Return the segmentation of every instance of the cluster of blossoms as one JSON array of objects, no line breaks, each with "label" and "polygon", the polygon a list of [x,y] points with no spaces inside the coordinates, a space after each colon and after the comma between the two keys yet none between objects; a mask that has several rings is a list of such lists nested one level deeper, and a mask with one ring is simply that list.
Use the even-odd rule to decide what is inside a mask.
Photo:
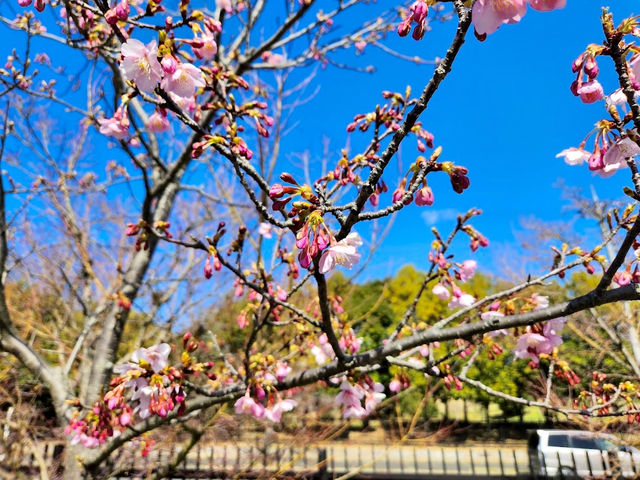
[{"label": "cluster of blossoms", "polygon": [[[146,45],[137,39],[129,38],[121,47],[122,62],[121,66],[126,79],[134,82],[138,89],[143,92],[153,92],[158,85],[173,98],[176,103],[183,104],[191,102],[196,90],[206,85],[202,71],[192,64],[185,62],[179,62],[175,56],[170,53],[170,49],[163,46],[163,55],[161,61],[158,60],[159,50],[154,39]],[[124,106],[120,106],[112,118],[99,118],[100,133],[122,140],[129,136],[129,123]],[[195,53],[201,58],[211,58],[209,53],[216,50],[215,43],[211,44],[213,38],[211,32],[207,30],[207,35],[202,39],[191,42]],[[148,119],[148,126],[151,131],[160,132],[168,130],[169,126],[166,109],[157,109]]]},{"label": "cluster of blossoms", "polygon": [[344,409],[342,413],[343,418],[363,418],[371,415],[386,396],[384,393],[384,385],[374,381],[366,375],[362,380],[356,383],[352,383],[345,379],[340,383],[340,391],[335,399],[335,403]]},{"label": "cluster of blossoms", "polygon": [[[311,345],[309,351],[314,357],[317,364],[322,365],[328,361],[335,359],[335,354],[331,346],[325,333],[322,333],[318,338],[317,343]],[[355,354],[360,350],[362,339],[357,336],[350,326],[346,325],[341,329],[341,335],[338,341],[341,350],[349,354]]]},{"label": "cluster of blossoms", "polygon": [[608,177],[612,175],[620,169],[628,166],[628,159],[632,158],[640,154],[640,147],[635,141],[628,137],[619,137],[615,136],[611,133],[610,126],[607,121],[600,121],[597,126],[598,127],[593,152],[584,151],[584,144],[578,148],[573,147],[562,151],[556,156],[564,158],[566,163],[570,165],[579,165],[586,161],[590,170],[603,177]]},{"label": "cluster of blossoms", "polygon": [[[463,292],[453,279],[449,273],[448,263],[441,267],[442,275],[440,281],[432,289],[432,293],[441,300],[446,300],[451,299],[448,306],[452,309],[471,306],[475,302],[475,298],[471,295]],[[454,272],[455,278],[463,283],[469,280],[474,276],[478,263],[474,260],[467,260],[460,264],[456,265]]]},{"label": "cluster of blossoms", "polygon": [[555,348],[563,343],[562,337],[560,333],[566,321],[565,317],[548,321],[541,325],[536,325],[527,328],[527,332],[521,335],[518,340],[514,353],[517,358],[530,359],[532,366],[538,366],[541,354],[548,355],[552,354]]},{"label": "cluster of blossoms", "polygon": [[[562,344],[563,340],[560,333],[566,321],[565,317],[560,317],[541,324],[537,324],[526,328],[525,332],[519,336],[514,352],[516,358],[529,359],[531,367],[538,367],[540,359],[554,353],[555,348]],[[488,310],[481,314],[481,319],[485,322],[517,313],[514,300],[510,300],[504,303],[497,301],[490,304]],[[549,304],[548,297],[535,293],[524,299],[524,303],[519,309],[520,313],[547,308]],[[490,331],[486,336],[493,338],[509,333],[504,329]],[[573,377],[568,378],[571,382]]]},{"label": "cluster of blossoms", "polygon": [[[170,345],[164,343],[146,348],[141,348],[133,352],[129,362],[114,367],[114,372],[119,375],[111,381],[109,391],[99,400],[94,405],[90,412],[81,417],[77,411],[64,432],[72,435],[71,443],[80,444],[89,448],[97,447],[111,437],[117,436],[129,426],[135,424],[137,418],[142,420],[152,416],[165,417],[175,409],[180,416],[186,407],[186,393],[183,387],[184,379],[208,371],[214,366],[212,362],[199,363],[189,354],[198,348],[198,344],[190,340],[191,335],[187,333],[183,339],[184,350],[181,357],[181,365],[174,367],[169,364],[169,356],[172,349]],[[207,372],[207,376],[214,375]]]},{"label": "cluster of blossoms", "polygon": [[[476,34],[482,39],[488,34],[492,34],[503,24],[512,24],[517,23],[523,18],[527,11],[527,5],[538,11],[549,11],[562,8],[566,5],[566,0],[477,0],[473,2],[472,17]],[[428,29],[427,19],[428,13],[428,0],[416,0],[411,6],[405,17],[397,29],[398,34],[403,37],[409,34],[414,23],[412,37],[416,40],[421,40]]]},{"label": "cluster of blossoms", "polygon": [[234,405],[236,414],[245,414],[250,415],[257,419],[261,419],[264,418],[275,423],[280,423],[283,413],[293,410],[297,404],[296,400],[286,399],[275,401],[269,406],[265,407],[262,402],[255,401],[247,389],[247,393],[236,401]]},{"label": "cluster of blossoms", "polygon": [[284,173],[279,177],[289,185],[273,184],[268,195],[273,201],[273,210],[281,210],[296,196],[302,197],[303,201],[296,201],[292,203],[292,208],[288,213],[288,217],[295,217],[294,230],[296,234],[296,246],[299,250],[298,261],[303,268],[310,269],[314,260],[318,258],[318,272],[325,274],[332,270],[338,265],[350,268],[359,261],[360,255],[356,249],[362,245],[361,237],[355,232],[350,233],[343,239],[338,242],[323,219],[321,210],[317,208],[319,200],[308,185],[300,185],[290,174]]},{"label": "cluster of blossoms", "polygon": [[417,0],[410,7],[408,14],[398,27],[397,30],[398,34],[402,37],[407,36],[410,31],[414,22],[416,23],[411,37],[416,40],[421,40],[428,28],[427,24],[428,8],[427,0]]},{"label": "cluster of blossoms", "polygon": [[[156,42],[152,41],[146,45],[138,40],[130,38],[121,46],[122,62],[122,68],[127,79],[135,82],[140,91],[152,92],[159,83],[162,89],[166,92],[182,98],[189,99],[194,96],[197,89],[206,86],[202,71],[193,64],[185,62],[179,62],[176,56],[172,55],[170,49],[163,45],[162,61],[158,61],[159,51]],[[213,32],[221,32],[221,27],[218,23],[209,22],[205,38],[190,41],[195,54],[200,58],[212,59],[217,49],[213,36]]]},{"label": "cluster of blossoms", "polygon": [[[598,80],[599,71],[597,56],[612,56],[613,52],[607,46],[591,44],[572,64],[572,70],[577,76],[571,86],[572,93],[586,103],[593,103],[604,99],[611,120],[603,119],[596,123],[595,128],[581,143],[579,147],[568,148],[559,153],[556,157],[563,158],[568,165],[580,165],[586,162],[590,170],[603,177],[611,176],[620,169],[628,166],[628,162],[640,153],[638,133],[635,129],[624,130],[623,126],[632,120],[625,108],[629,99],[621,87],[605,97],[605,90]],[[625,68],[628,75],[629,85],[636,99],[640,94],[640,51],[631,44],[624,54]],[[637,20],[622,23],[615,31],[611,25],[604,29],[609,39],[629,33],[635,37],[640,37]],[[593,149],[586,150],[586,142],[593,135]],[[620,106],[623,111],[619,111]]]},{"label": "cluster of blossoms", "polygon": [[297,405],[296,401],[290,398],[283,399],[277,391],[276,386],[278,382],[282,382],[291,373],[292,369],[285,361],[276,360],[273,356],[256,353],[250,357],[250,363],[252,367],[252,374],[250,384],[244,395],[237,400],[234,405],[236,413],[250,415],[257,419],[263,418],[276,423],[281,421],[283,413],[291,411]]}]

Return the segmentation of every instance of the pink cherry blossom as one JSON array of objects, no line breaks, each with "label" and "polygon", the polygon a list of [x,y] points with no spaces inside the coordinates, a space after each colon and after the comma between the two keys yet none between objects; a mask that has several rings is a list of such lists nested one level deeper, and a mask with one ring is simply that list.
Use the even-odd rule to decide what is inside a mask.
[{"label": "pink cherry blossom", "polygon": [[138,363],[141,361],[147,362],[155,373],[158,373],[168,365],[168,358],[171,351],[170,345],[164,343],[147,348],[141,348],[133,352],[131,356],[131,361]]},{"label": "pink cherry blossom", "polygon": [[593,103],[604,98],[604,91],[602,85],[596,80],[592,80],[585,82],[575,91],[583,102],[588,104]]},{"label": "pink cherry blossom", "polygon": [[384,385],[378,382],[374,382],[372,387],[370,387],[365,390],[365,404],[364,402],[365,415],[367,416],[374,412],[377,407],[386,397],[384,393]]},{"label": "pink cherry blossom", "polygon": [[213,33],[208,32],[199,39],[203,44],[203,46],[199,48],[194,48],[194,52],[198,58],[203,58],[207,60],[210,60],[214,58],[217,52],[217,45]]},{"label": "pink cherry blossom", "polygon": [[529,358],[536,366],[539,362],[539,354],[551,354],[555,348],[563,343],[562,337],[559,333],[563,327],[566,320],[562,318],[547,321],[544,325],[542,334],[530,332],[521,335],[514,351],[516,358]]},{"label": "pink cherry blossom", "polygon": [[122,66],[126,79],[134,81],[140,90],[147,91],[153,91],[157,84],[162,78],[163,71],[157,59],[158,52],[156,42],[152,40],[147,46],[138,40],[131,38],[121,45],[121,53],[123,56]]},{"label": "pink cherry blossom", "polygon": [[149,118],[147,122],[147,128],[151,131],[156,133],[160,133],[169,130],[170,126],[166,113],[163,113],[156,110]]},{"label": "pink cherry blossom", "polygon": [[624,271],[619,272],[614,275],[614,281],[617,285],[622,286],[628,285],[632,281],[632,277],[631,273],[627,270],[622,270]]},{"label": "pink cherry blossom", "polygon": [[285,61],[285,57],[283,55],[279,54],[270,54],[266,60],[269,65],[274,66],[278,66],[282,65]]},{"label": "pink cherry blossom", "polygon": [[[157,377],[152,377],[152,383],[148,383],[147,379],[141,378],[136,379],[133,387],[136,390],[132,396],[132,401],[137,401],[138,405],[133,410],[140,418],[145,419],[154,414],[164,418],[173,410],[177,402],[183,402],[186,396],[180,387],[173,386],[165,387],[164,384],[168,381],[168,377],[163,376],[159,382]],[[130,386],[131,381],[126,384]]]},{"label": "pink cherry blossom", "polygon": [[481,35],[494,33],[503,23],[515,23],[519,22],[526,12],[527,7],[526,0],[477,0],[473,5],[472,16],[476,32]]},{"label": "pink cherry blossom", "polygon": [[551,339],[555,343],[558,345],[562,343],[562,340],[559,333],[563,328],[566,322],[566,318],[561,317],[547,321],[543,326],[543,334]]},{"label": "pink cherry blossom", "polygon": [[618,170],[618,169],[628,167],[626,158],[630,158],[640,154],[640,148],[634,141],[627,137],[618,140],[613,146],[608,149],[603,157],[604,169],[603,167],[604,172],[610,172]]},{"label": "pink cherry blossom", "polygon": [[98,438],[86,435],[85,433],[79,432],[75,432],[70,441],[71,445],[75,445],[80,444],[87,448],[93,448],[98,447],[100,443]]},{"label": "pink cherry blossom", "polygon": [[358,233],[352,232],[347,237],[331,246],[324,251],[319,261],[319,272],[325,274],[334,269],[337,265],[341,265],[347,268],[352,268],[354,264],[358,263],[360,256],[356,248],[362,245],[362,241]]},{"label": "pink cherry blossom", "polygon": [[282,287],[278,286],[277,285],[276,292],[276,298],[281,301],[284,302],[288,299],[288,295],[286,291]]},{"label": "pink cherry blossom", "polygon": [[364,50],[367,44],[367,42],[363,40],[362,40],[355,42],[354,45],[355,48],[358,53],[362,53]]},{"label": "pink cherry blossom", "polygon": [[564,8],[566,5],[566,0],[529,0],[529,3],[532,8],[539,11],[550,11],[556,9]]},{"label": "pink cherry blossom", "polygon": [[235,412],[238,414],[247,414],[252,416],[257,419],[262,418],[265,414],[265,409],[263,405],[255,401],[247,392],[244,396],[240,397],[234,404]]},{"label": "pink cherry blossom", "polygon": [[346,380],[341,383],[340,387],[341,391],[335,398],[335,403],[345,407],[343,411],[343,418],[362,418],[366,415],[366,411],[361,404],[361,400],[364,396],[364,392],[362,388],[357,385],[352,385]]},{"label": "pink cherry blossom", "polygon": [[165,91],[173,93],[179,97],[188,98],[193,97],[194,94],[197,88],[204,87],[205,84],[202,73],[198,68],[191,64],[187,63],[178,64],[174,73],[166,76],[163,78],[161,85]]},{"label": "pink cherry blossom", "polygon": [[269,420],[275,423],[279,423],[281,420],[283,412],[288,412],[292,410],[297,406],[297,402],[291,399],[287,399],[276,403],[273,407],[266,408],[264,412],[264,417]]},{"label": "pink cherry blossom", "polygon": [[399,393],[402,389],[402,383],[397,379],[393,379],[389,384],[389,390],[394,393]]},{"label": "pink cherry blossom", "polygon": [[273,227],[270,223],[264,222],[263,222],[259,224],[258,234],[265,238],[270,239],[272,238],[272,231]]},{"label": "pink cherry blossom", "polygon": [[126,411],[121,414],[119,418],[119,422],[121,426],[126,426],[130,424],[131,420],[131,415],[132,414],[127,411]]},{"label": "pink cherry blossom", "polygon": [[462,264],[459,272],[461,281],[465,282],[473,277],[475,273],[477,266],[477,262],[474,260],[465,260]]},{"label": "pink cherry blossom", "polygon": [[627,101],[627,98],[625,94],[622,89],[617,89],[606,98],[607,107],[625,105]]},{"label": "pink cherry blossom", "polygon": [[236,278],[233,285],[234,287],[234,296],[239,298],[243,296],[244,292],[244,285],[242,281],[238,278]]},{"label": "pink cherry blossom", "polygon": [[556,158],[564,158],[565,163],[569,165],[579,165],[588,160],[591,154],[591,153],[581,148],[572,147],[562,151],[556,155]]},{"label": "pink cherry blossom", "polygon": [[291,373],[292,369],[287,363],[283,362],[278,362],[275,373],[276,377],[279,382],[283,381],[287,376]]},{"label": "pink cherry blossom", "polygon": [[449,299],[450,295],[451,295],[449,291],[446,287],[441,284],[438,283],[433,287],[432,292],[435,295],[441,300],[445,300]]},{"label": "pink cherry blossom", "polygon": [[125,139],[129,134],[129,129],[130,123],[125,111],[124,111],[123,107],[119,107],[112,118],[100,118],[97,120],[100,125],[99,132],[107,136],[112,136],[120,140]]},{"label": "pink cherry blossom", "polygon": [[454,296],[447,306],[451,309],[460,308],[465,308],[471,306],[475,302],[475,298],[471,295],[466,293],[464,293],[458,297],[459,296]]},{"label": "pink cherry blossom", "polygon": [[328,359],[333,359],[335,355],[329,343],[326,334],[322,333],[318,338],[318,345],[314,345],[310,350],[311,354],[314,355],[316,363],[319,365],[326,363]]},{"label": "pink cherry blossom", "polygon": [[548,338],[540,334],[534,333],[524,333],[518,340],[517,345],[514,351],[516,358],[530,359],[537,365],[539,361],[539,354],[544,353],[549,354],[553,351],[553,347]]}]

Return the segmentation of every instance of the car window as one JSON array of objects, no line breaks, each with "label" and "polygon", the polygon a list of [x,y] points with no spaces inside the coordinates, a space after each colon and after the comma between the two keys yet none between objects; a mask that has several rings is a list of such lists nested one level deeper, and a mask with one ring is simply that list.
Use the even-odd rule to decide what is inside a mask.
[{"label": "car window", "polygon": [[549,446],[554,447],[569,447],[568,435],[559,435],[555,434],[557,435],[549,435],[548,444]]},{"label": "car window", "polygon": [[600,445],[604,442],[599,441],[599,439],[591,437],[572,436],[571,441],[573,448],[586,449],[590,449],[599,450],[605,445]]},{"label": "car window", "polygon": [[602,450],[620,449],[622,447],[615,444],[608,440],[600,439],[598,439],[599,448]]}]

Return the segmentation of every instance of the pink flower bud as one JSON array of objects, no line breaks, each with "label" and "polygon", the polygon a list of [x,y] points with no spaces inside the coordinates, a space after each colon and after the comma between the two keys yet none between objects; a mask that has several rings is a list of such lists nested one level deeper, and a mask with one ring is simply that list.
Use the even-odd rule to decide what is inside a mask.
[{"label": "pink flower bud", "polygon": [[573,73],[577,73],[580,69],[582,66],[584,62],[584,57],[585,57],[584,53],[577,57],[572,64],[572,71]]},{"label": "pink flower bud", "polygon": [[412,17],[415,22],[422,22],[426,19],[428,12],[428,6],[424,0],[418,0],[413,3],[410,9],[413,13]]},{"label": "pink flower bud", "polygon": [[208,256],[207,257],[204,268],[204,275],[206,279],[210,279],[213,275],[213,271],[211,263],[211,258],[212,257]]},{"label": "pink flower bud", "polygon": [[583,102],[588,104],[593,103],[604,98],[604,93],[602,85],[596,80],[591,80],[584,83],[577,89],[577,93],[580,97]]},{"label": "pink flower bud", "polygon": [[592,80],[596,78],[599,72],[599,68],[597,63],[594,58],[590,57],[586,60],[586,61],[584,65],[584,71],[589,77]]},{"label": "pink flower bud", "polygon": [[433,205],[434,201],[434,197],[431,188],[426,185],[417,191],[415,201],[416,205],[421,206],[429,206]]},{"label": "pink flower bud", "polygon": [[166,74],[171,75],[176,72],[178,66],[177,62],[173,56],[167,55],[162,58],[161,63],[162,68],[165,72]]},{"label": "pink flower bud", "polygon": [[119,2],[115,8],[116,10],[116,15],[119,20],[123,21],[127,19],[129,15],[130,10],[129,7],[128,0],[121,0],[123,1]]},{"label": "pink flower bud", "polygon": [[131,419],[131,415],[129,412],[126,412],[122,413],[119,419],[119,422],[121,426],[126,426],[130,423]]},{"label": "pink flower bud", "polygon": [[404,37],[408,35],[411,29],[411,21],[410,17],[409,17],[399,24],[397,31],[399,36]]}]

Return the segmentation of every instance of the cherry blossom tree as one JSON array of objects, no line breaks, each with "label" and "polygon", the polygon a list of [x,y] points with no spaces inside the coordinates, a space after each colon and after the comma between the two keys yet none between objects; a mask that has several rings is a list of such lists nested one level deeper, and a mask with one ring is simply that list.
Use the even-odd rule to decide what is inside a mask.
[{"label": "cherry blossom tree", "polygon": [[[518,27],[529,8],[550,13],[565,6],[566,0],[417,0],[382,11],[361,0],[281,2],[277,7],[262,0],[217,0],[214,6],[183,0],[176,5],[154,1],[21,0],[3,8],[2,24],[21,33],[25,44],[13,51],[0,71],[0,93],[5,103],[0,159],[4,162],[0,187],[0,348],[41,383],[50,396],[58,424],[66,428],[65,476],[71,478],[107,476],[118,451],[139,441],[144,455],[152,448],[154,431],[176,422],[205,417],[222,404],[232,404],[236,413],[275,423],[297,407],[296,393],[326,384],[339,390],[334,403],[345,419],[370,416],[384,398],[407,387],[408,377],[400,374],[385,386],[376,380],[375,371],[389,364],[441,379],[448,388],[474,387],[509,400],[580,416],[638,418],[636,381],[610,382],[599,372],[576,372],[562,354],[563,332],[568,316],[638,299],[640,174],[634,157],[640,153],[640,50],[633,42],[640,34],[637,17],[615,23],[611,12],[602,13],[603,41],[586,46],[571,65],[577,77],[569,90],[584,103],[602,103],[604,117],[584,141],[569,138],[560,158],[604,176],[629,174],[628,204],[601,215],[603,239],[585,247],[566,244],[554,248],[550,269],[479,299],[467,287],[477,268],[476,261],[451,250],[454,238],[466,237],[472,252],[489,246],[489,240],[472,225],[480,209],[461,213],[447,235],[433,229],[426,270],[414,300],[380,344],[367,350],[326,280],[333,270],[366,268],[367,247],[374,249],[393,215],[413,215],[413,208],[429,208],[440,193],[428,183],[435,176],[447,176],[453,191],[464,196],[474,173],[446,159],[446,145],[440,145],[420,118],[449,74],[465,41],[482,41],[498,29]],[[420,93],[382,91],[369,112],[355,114],[345,133],[364,141],[361,148],[325,158],[327,168],[316,178],[282,169],[281,139],[289,132],[288,111],[311,95],[313,74],[300,83],[294,73],[310,65],[349,67],[337,60],[342,49],[357,54],[372,46],[403,58],[386,44],[390,35],[403,37],[417,47],[436,21],[458,22],[450,42]],[[500,355],[506,349],[546,374],[548,390],[537,403],[495,391],[467,374],[478,357]],[[231,289],[243,307],[236,318],[244,347],[231,352],[211,333],[180,335],[198,308],[209,306]],[[58,299],[53,321],[32,321],[10,290],[21,282]],[[583,269],[598,280],[590,290],[554,303],[538,289],[554,278],[565,278],[573,269]],[[448,314],[427,323],[415,309],[427,291],[446,304]],[[402,145],[417,145],[397,184],[387,171]],[[602,85],[598,79],[601,58],[612,58],[618,85]],[[576,403],[553,402],[551,392],[558,383],[575,391]],[[54,121],[62,116],[75,127],[69,132]],[[338,21],[351,26],[345,35],[334,29]],[[637,345],[636,330],[620,344]],[[355,10],[375,12],[364,23]],[[269,15],[281,18],[274,27],[264,19]],[[75,73],[70,58],[82,65]]]}]

